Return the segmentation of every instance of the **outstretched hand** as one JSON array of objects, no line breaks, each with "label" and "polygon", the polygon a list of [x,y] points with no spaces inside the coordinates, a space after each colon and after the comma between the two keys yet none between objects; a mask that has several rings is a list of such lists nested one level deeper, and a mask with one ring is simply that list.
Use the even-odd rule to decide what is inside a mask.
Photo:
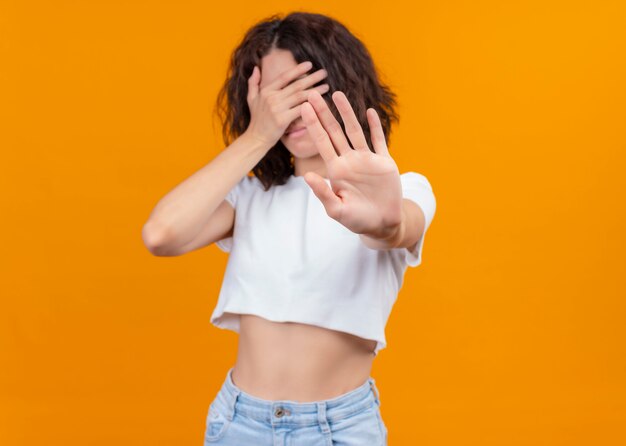
[{"label": "outstretched hand", "polygon": [[354,148],[350,147],[341,127],[318,91],[311,91],[308,96],[308,102],[304,102],[301,107],[301,116],[326,165],[326,171],[331,187],[316,172],[307,172],[303,178],[323,205],[328,215],[355,233],[379,239],[387,238],[396,231],[402,221],[402,191],[398,167],[388,151],[380,119],[375,110],[369,107],[366,112],[374,153],[368,147],[363,131],[347,98],[343,92],[337,91],[332,94],[332,98],[338,109],[345,125],[346,132]]}]

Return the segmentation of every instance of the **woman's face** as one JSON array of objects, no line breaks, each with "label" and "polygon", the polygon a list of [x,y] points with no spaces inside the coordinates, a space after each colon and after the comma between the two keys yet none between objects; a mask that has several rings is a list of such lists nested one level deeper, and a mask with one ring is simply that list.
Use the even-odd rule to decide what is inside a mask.
[{"label": "woman's face", "polygon": [[[259,86],[261,89],[272,82],[281,74],[298,65],[290,51],[282,49],[274,49],[261,59],[261,81]],[[298,116],[286,129],[302,127],[306,130],[293,134],[282,135],[280,140],[289,151],[297,158],[309,158],[315,156],[319,156],[319,152],[309,134],[302,118]],[[297,78],[298,79],[303,78],[315,71],[310,69],[308,72]]]}]

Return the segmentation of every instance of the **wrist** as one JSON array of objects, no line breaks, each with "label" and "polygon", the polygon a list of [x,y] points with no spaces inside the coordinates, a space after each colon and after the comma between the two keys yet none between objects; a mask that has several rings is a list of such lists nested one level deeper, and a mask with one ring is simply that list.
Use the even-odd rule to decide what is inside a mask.
[{"label": "wrist", "polygon": [[394,248],[399,247],[404,237],[405,229],[405,222],[404,213],[400,223],[389,230],[389,235],[379,240],[389,246],[389,248]]},{"label": "wrist", "polygon": [[242,133],[240,137],[244,139],[248,145],[252,146],[259,150],[263,151],[266,153],[273,147],[275,143],[271,143],[261,136],[254,132],[248,129]]},{"label": "wrist", "polygon": [[405,236],[406,228],[406,220],[404,210],[402,212],[402,218],[399,224],[387,228],[381,233],[374,235],[361,234],[361,238],[366,244],[368,246],[375,249],[393,249],[401,246]]}]

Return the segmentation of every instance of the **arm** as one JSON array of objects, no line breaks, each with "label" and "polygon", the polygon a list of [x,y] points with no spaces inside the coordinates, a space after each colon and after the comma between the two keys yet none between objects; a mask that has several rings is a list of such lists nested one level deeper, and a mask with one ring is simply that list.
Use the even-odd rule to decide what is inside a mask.
[{"label": "arm", "polygon": [[[214,240],[203,240],[204,245],[220,239],[232,229],[233,214],[225,212],[216,213],[218,206],[230,206],[228,204],[222,205],[227,194],[263,157],[271,147],[249,133],[245,132],[221,152],[210,162],[174,188],[159,201],[151,213],[142,230],[142,236],[145,246],[155,255],[176,255],[182,247],[194,248],[193,240],[209,226],[215,228],[208,236]],[[220,225],[220,221],[214,221],[212,225],[207,224],[215,213],[226,223]]]},{"label": "arm", "polygon": [[375,238],[361,234],[360,237],[364,244],[371,249],[389,249],[405,247],[412,251],[413,249],[424,233],[425,221],[424,213],[416,203],[403,197],[402,204],[402,215],[401,222],[397,225],[380,232],[389,234],[388,236],[380,238]]},{"label": "arm", "polygon": [[300,116],[300,103],[307,99],[302,95],[304,91],[324,92],[327,84],[304,90],[327,75],[324,70],[319,70],[292,83],[291,81],[312,68],[312,62],[304,62],[281,74],[262,88],[260,68],[255,66],[248,80],[248,92],[246,98],[250,112],[250,122],[245,132],[213,160],[179,185],[159,201],[143,227],[142,234],[145,245],[156,255],[173,255],[200,247],[221,239],[232,230],[234,218],[233,209],[224,201],[229,191],[258,164],[284,133],[289,124]]}]

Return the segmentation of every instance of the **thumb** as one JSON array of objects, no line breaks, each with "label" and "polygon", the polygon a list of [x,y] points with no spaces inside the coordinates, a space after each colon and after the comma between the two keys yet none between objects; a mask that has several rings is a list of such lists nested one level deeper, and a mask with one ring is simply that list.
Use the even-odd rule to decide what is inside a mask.
[{"label": "thumb", "polygon": [[312,172],[308,172],[303,176],[306,182],[318,198],[322,203],[328,215],[332,218],[338,218],[341,214],[341,210],[343,203],[340,197],[338,197],[324,179],[319,174]]},{"label": "thumb", "polygon": [[247,96],[248,102],[252,101],[257,95],[259,90],[260,70],[255,64],[251,75],[248,79],[248,94]]}]

